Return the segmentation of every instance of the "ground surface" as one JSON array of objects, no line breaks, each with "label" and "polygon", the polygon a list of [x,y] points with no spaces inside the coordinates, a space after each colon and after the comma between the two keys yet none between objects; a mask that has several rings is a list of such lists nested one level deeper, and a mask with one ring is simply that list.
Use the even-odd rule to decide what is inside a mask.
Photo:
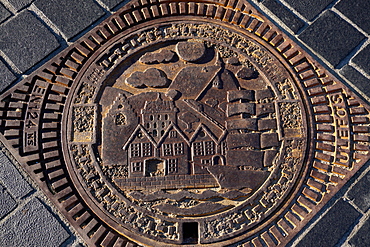
[{"label": "ground surface", "polygon": [[[286,32],[327,68],[353,89],[365,100],[369,102],[370,96],[370,17],[369,13],[370,1],[362,0],[248,0],[260,11],[269,16],[270,20]],[[126,1],[112,0],[0,0],[0,92],[12,86],[64,49],[70,44],[125,4]],[[0,246],[79,246],[84,244],[54,208],[14,161],[6,157],[6,150],[2,149],[0,156]],[[289,245],[306,247],[311,246],[361,246],[365,247],[370,246],[370,161],[337,193],[337,194],[301,232],[293,240]]]}]

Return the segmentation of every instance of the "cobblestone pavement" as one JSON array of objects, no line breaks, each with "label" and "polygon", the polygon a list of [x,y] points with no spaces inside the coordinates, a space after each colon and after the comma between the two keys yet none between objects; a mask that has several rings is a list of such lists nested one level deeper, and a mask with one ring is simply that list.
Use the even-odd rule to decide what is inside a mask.
[{"label": "cobblestone pavement", "polygon": [[[330,71],[338,76],[364,99],[369,102],[370,96],[370,17],[369,13],[370,1],[360,0],[249,0],[259,11],[269,16],[270,20],[287,33]],[[124,5],[128,1],[114,0],[0,0],[0,92],[14,85],[61,51],[107,17]],[[19,167],[17,163],[5,149],[1,147],[0,160],[0,246],[83,246],[82,242],[69,225]],[[288,245],[305,247],[312,246],[370,246],[370,189],[370,162],[367,163],[311,221]]]}]

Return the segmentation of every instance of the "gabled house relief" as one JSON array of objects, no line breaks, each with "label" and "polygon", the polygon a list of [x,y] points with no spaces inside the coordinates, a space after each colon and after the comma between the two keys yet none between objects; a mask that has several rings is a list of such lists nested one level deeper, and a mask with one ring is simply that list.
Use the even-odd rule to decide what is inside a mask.
[{"label": "gabled house relief", "polygon": [[355,95],[259,13],[246,1],[132,1],[116,13],[24,80],[1,96],[0,139],[81,235],[88,246],[285,246],[345,183],[369,158],[369,106]]}]

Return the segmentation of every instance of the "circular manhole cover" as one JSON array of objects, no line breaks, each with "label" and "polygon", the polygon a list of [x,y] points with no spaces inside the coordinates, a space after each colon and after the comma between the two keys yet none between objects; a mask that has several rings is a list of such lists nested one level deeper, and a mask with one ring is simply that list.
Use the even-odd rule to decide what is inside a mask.
[{"label": "circular manhole cover", "polygon": [[71,178],[89,207],[108,225],[129,238],[148,245],[183,244],[206,244],[233,243],[239,240],[238,236],[250,236],[260,226],[274,219],[276,211],[283,207],[302,177],[307,143],[308,128],[302,99],[288,67],[276,57],[274,51],[261,45],[249,32],[221,22],[192,17],[191,21],[183,17],[169,17],[164,21],[148,21],[143,25],[135,25],[103,46],[82,69],[77,78],[67,101],[63,122],[64,155]]},{"label": "circular manhole cover", "polygon": [[139,1],[133,0],[51,60],[9,90],[0,97],[0,139],[81,236],[88,246],[242,246],[285,246],[334,195],[369,159],[369,107],[344,85],[244,0],[236,1]]}]

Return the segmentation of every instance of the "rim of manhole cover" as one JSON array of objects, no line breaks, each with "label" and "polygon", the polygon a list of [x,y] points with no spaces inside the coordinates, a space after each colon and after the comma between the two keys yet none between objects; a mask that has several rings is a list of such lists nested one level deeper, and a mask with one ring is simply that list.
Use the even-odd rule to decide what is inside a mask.
[{"label": "rim of manhole cover", "polygon": [[28,77],[1,96],[1,140],[86,241],[91,246],[132,246],[138,245],[161,246],[187,245],[198,246],[220,246],[250,243],[254,245],[282,246],[289,242],[294,236],[369,158],[369,106],[354,95],[349,89],[317,63],[246,1],[210,1],[179,1],[132,1],[116,13]]}]

